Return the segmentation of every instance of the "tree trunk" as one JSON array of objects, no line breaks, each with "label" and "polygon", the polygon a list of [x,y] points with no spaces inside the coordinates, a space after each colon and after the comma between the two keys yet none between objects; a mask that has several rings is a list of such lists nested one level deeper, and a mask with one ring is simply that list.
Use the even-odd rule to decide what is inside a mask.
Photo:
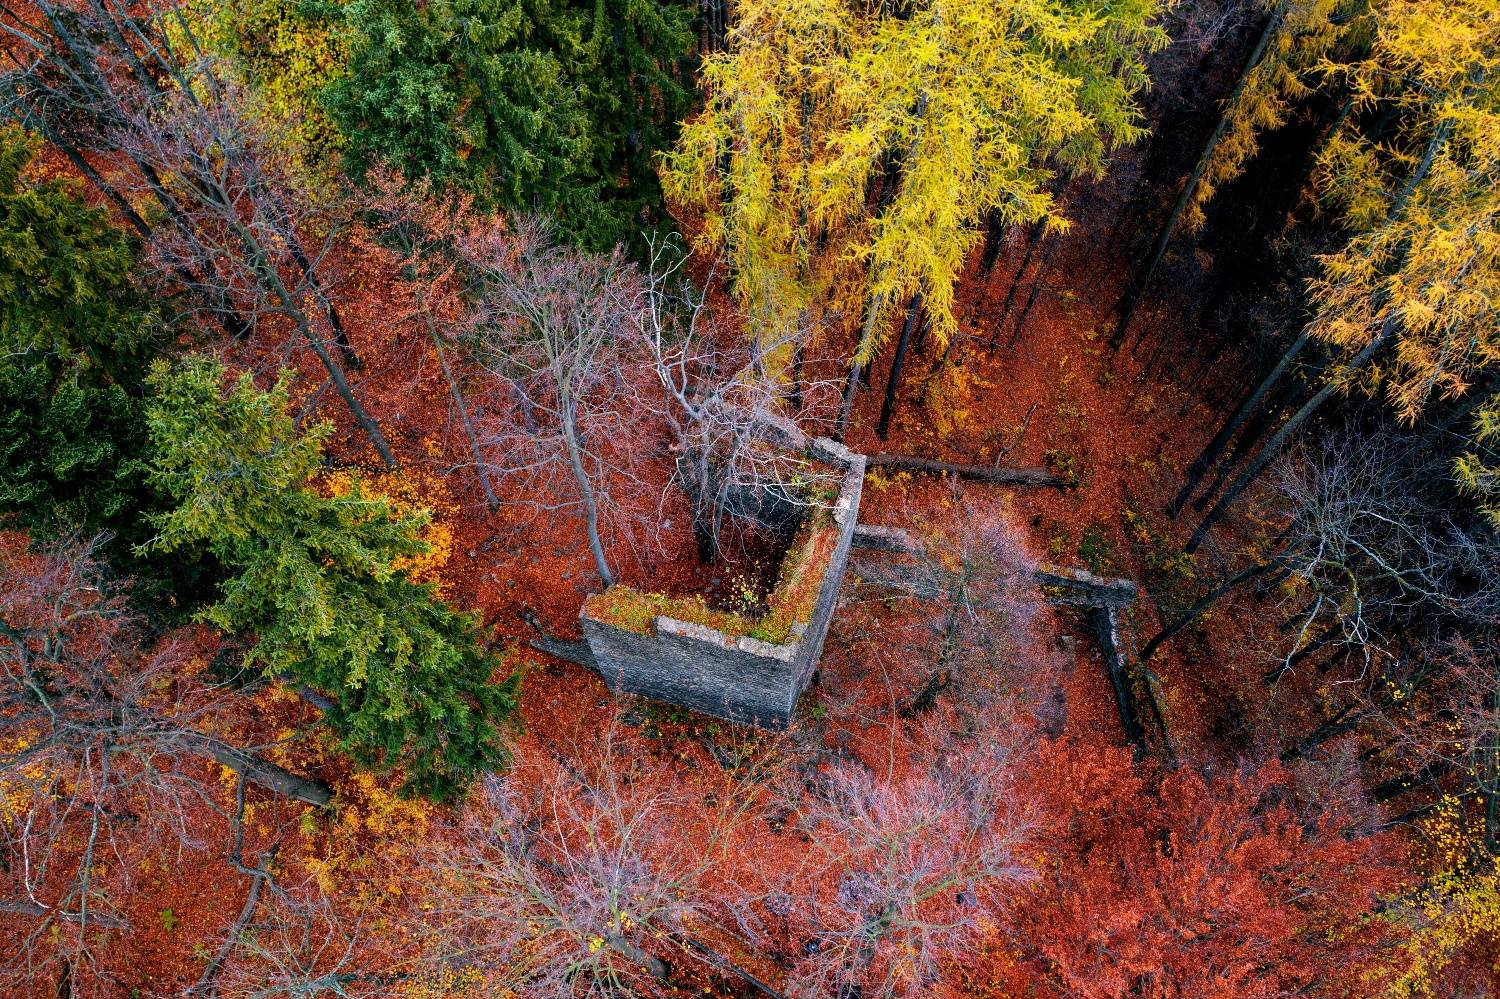
[{"label": "tree trunk", "polygon": [[1017,320],[1011,336],[1007,344],[1007,348],[1013,348],[1018,341],[1023,331],[1028,317],[1037,299],[1043,283],[1042,279],[1048,265],[1056,249],[1057,244],[1054,240],[1044,252],[1042,258],[1038,263],[1028,297],[1022,311]]},{"label": "tree trunk", "polygon": [[323,783],[299,776],[259,756],[231,746],[203,733],[190,732],[185,735],[190,749],[212,759],[249,780],[253,781],[280,795],[324,808],[332,801],[332,790]]},{"label": "tree trunk", "polygon": [[909,302],[908,311],[899,339],[888,378],[884,399],[877,427],[877,436],[884,441],[887,437],[891,418],[893,413],[898,386],[908,346],[921,311],[923,295],[920,291],[913,294]]},{"label": "tree trunk", "polygon": [[1184,485],[1168,507],[1169,516],[1175,518],[1196,489],[1202,478],[1218,459],[1245,421],[1255,412],[1266,395],[1282,378],[1291,364],[1310,341],[1309,331],[1305,327],[1294,342],[1281,356],[1273,368],[1244,400],[1186,471]]},{"label": "tree trunk", "polygon": [[498,509],[500,503],[491,483],[477,433],[474,428],[463,396],[449,362],[432,314],[424,302],[423,312],[429,336],[434,346],[462,427],[469,442],[476,465],[476,471],[486,497],[488,508],[492,512]]},{"label": "tree trunk", "polygon": [[855,364],[850,368],[842,396],[839,415],[835,429],[834,439],[840,442],[845,440],[851,416],[855,396],[857,392],[861,374],[861,365]]},{"label": "tree trunk", "polygon": [[1005,227],[999,210],[991,208],[988,213],[986,221],[986,232],[981,263],[981,279],[987,279],[990,275],[998,258],[1003,241]]},{"label": "tree trunk", "polygon": [[1188,554],[1195,552],[1209,530],[1238,498],[1247,486],[1265,470],[1280,454],[1291,437],[1327,400],[1345,381],[1349,374],[1358,370],[1390,339],[1391,334],[1387,329],[1375,337],[1339,373],[1329,378],[1324,386],[1282,425],[1256,456],[1239,474],[1204,518],[1190,539],[1185,549]]},{"label": "tree trunk", "polygon": [[335,361],[273,266],[264,251],[242,224],[235,223],[235,229],[247,253],[251,255],[257,270],[276,296],[286,314],[294,323],[308,344],[318,356],[334,385],[335,389],[376,449],[387,469],[393,471],[400,467],[377,423],[363,407],[354,394],[341,367]]},{"label": "tree trunk", "polygon": [[1034,226],[1021,262],[1014,276],[998,317],[995,321],[989,347],[992,352],[998,344],[1001,331],[1013,305],[1015,297],[1031,259],[1045,232],[1045,221],[1039,221]]},{"label": "tree trunk", "polygon": [[1047,469],[1024,467],[1016,468],[960,464],[912,456],[877,453],[867,457],[867,467],[885,467],[899,470],[944,475],[955,475],[959,478],[1001,484],[1029,486],[1051,486],[1061,488],[1064,481]]},{"label": "tree trunk", "polygon": [[[868,366],[855,362],[851,367],[841,403],[840,412],[835,432],[835,439],[841,442],[845,439],[859,382],[864,374],[863,369]],[[874,294],[866,304],[866,316],[861,330],[860,339],[856,347],[856,357],[869,342],[878,318],[882,295]]]},{"label": "tree trunk", "polygon": [[1223,596],[1244,583],[1277,565],[1278,561],[1273,559],[1241,571],[1215,587],[1197,601],[1179,618],[1152,637],[1140,651],[1139,660],[1143,664],[1149,661],[1158,648],[1195,621]]},{"label": "tree trunk", "polygon": [[604,553],[600,531],[600,519],[596,491],[584,465],[582,450],[578,441],[572,413],[570,409],[559,414],[569,465],[579,489],[585,512],[586,527],[590,549],[603,584],[606,588],[614,584],[615,578]]},{"label": "tree trunk", "polygon": [[1232,92],[1225,104],[1225,109],[1202,151],[1179,196],[1161,229],[1143,267],[1136,274],[1118,306],[1120,315],[1117,327],[1109,342],[1110,350],[1117,350],[1124,342],[1130,323],[1164,256],[1184,212],[1193,199],[1204,172],[1219,144],[1227,133],[1230,122],[1230,113],[1238,102],[1252,72],[1260,62],[1271,39],[1284,18],[1288,0],[1280,0],[1269,16]]},{"label": "tree trunk", "polygon": [[[1209,512],[1194,533],[1185,550],[1189,554],[1195,551],[1210,527],[1218,520],[1244,489],[1277,455],[1293,432],[1323,404],[1349,373],[1362,367],[1393,334],[1388,327],[1375,337],[1337,376],[1330,378],[1323,388],[1288,420],[1233,483]],[[1428,143],[1421,160],[1386,213],[1385,224],[1402,216],[1417,187],[1429,172],[1438,152],[1451,133],[1454,122],[1449,117],[1438,125]],[[1404,248],[1387,273],[1399,269],[1404,262]]]},{"label": "tree trunk", "polygon": [[0,899],[0,913],[59,919],[70,922],[107,928],[126,930],[130,929],[130,923],[124,919],[104,914],[77,912],[48,907],[25,899]]}]

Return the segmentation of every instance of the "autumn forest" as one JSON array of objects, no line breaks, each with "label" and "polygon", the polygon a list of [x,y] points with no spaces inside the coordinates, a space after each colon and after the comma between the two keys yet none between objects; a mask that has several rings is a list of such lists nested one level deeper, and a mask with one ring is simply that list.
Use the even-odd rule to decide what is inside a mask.
[{"label": "autumn forest", "polygon": [[605,999],[1486,999],[1500,988],[1500,0],[0,0],[0,995],[29,999]]}]

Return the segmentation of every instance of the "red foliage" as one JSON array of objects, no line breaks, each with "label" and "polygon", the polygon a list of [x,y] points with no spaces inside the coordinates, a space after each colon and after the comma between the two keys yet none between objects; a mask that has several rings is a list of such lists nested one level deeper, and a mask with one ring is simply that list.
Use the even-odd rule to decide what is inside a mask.
[{"label": "red foliage", "polygon": [[1306,806],[1291,774],[1276,762],[1205,775],[1186,768],[1154,775],[1133,765],[1124,751],[1055,743],[1039,755],[1032,785],[1052,814],[1051,837],[1043,837],[1042,880],[1020,905],[1008,939],[1024,959],[1017,972],[1038,976],[1052,995],[1094,999],[1258,999],[1303,994],[1358,997],[1369,995],[1372,956],[1383,941],[1368,917],[1380,892],[1394,887],[1398,879],[1385,839],[1342,810]]}]

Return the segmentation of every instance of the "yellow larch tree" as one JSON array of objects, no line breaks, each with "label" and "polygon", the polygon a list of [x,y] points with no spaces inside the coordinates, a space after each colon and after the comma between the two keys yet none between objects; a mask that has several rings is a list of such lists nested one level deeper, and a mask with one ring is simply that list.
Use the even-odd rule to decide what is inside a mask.
[{"label": "yellow larch tree", "polygon": [[1500,7],[1491,0],[1386,0],[1372,8],[1374,34],[1368,56],[1349,71],[1349,81],[1358,107],[1386,109],[1401,125],[1391,138],[1376,138],[1351,127],[1328,148],[1323,180],[1333,202],[1344,211],[1354,234],[1341,251],[1319,257],[1320,272],[1308,286],[1313,317],[1287,354],[1292,357],[1309,340],[1322,343],[1333,356],[1322,385],[1278,430],[1236,477],[1194,533],[1189,550],[1331,396],[1358,387],[1384,395],[1400,419],[1413,423],[1432,399],[1463,396],[1475,373],[1500,363],[1500,79]]},{"label": "yellow larch tree", "polygon": [[[1220,187],[1240,177],[1259,148],[1260,137],[1285,125],[1293,108],[1321,83],[1337,81],[1344,66],[1334,58],[1335,51],[1365,24],[1367,0],[1284,0],[1279,4],[1260,0],[1267,17],[1277,17],[1261,60],[1248,69],[1232,103],[1224,109],[1224,128],[1217,142],[1206,153],[1203,169],[1188,198],[1183,224],[1188,231],[1198,230],[1204,222],[1204,208]],[[1352,107],[1352,96],[1344,106]]]},{"label": "yellow larch tree", "polygon": [[735,293],[756,325],[783,324],[815,302],[822,314],[861,323],[851,356],[855,367],[868,361],[885,341],[882,314],[893,304],[921,295],[939,345],[954,331],[953,286],[991,208],[1006,221],[1065,224],[1045,186],[1055,171],[1098,173],[1109,151],[1144,134],[1135,97],[1146,84],[1144,59],[1166,39],[1153,22],[1162,0],[920,0],[895,12],[834,0],[752,0],[742,5],[726,51],[709,59],[704,76],[708,104],[664,161],[665,187],[678,205],[703,211],[700,246],[726,253],[734,272]]},{"label": "yellow larch tree", "polygon": [[932,0],[899,17],[880,18],[868,43],[851,54],[844,77],[859,117],[831,143],[835,154],[826,167],[830,190],[868,189],[887,152],[899,156],[900,177],[887,203],[872,220],[867,240],[847,251],[867,265],[866,311],[854,362],[866,364],[882,344],[880,312],[889,305],[921,293],[938,344],[954,333],[953,290],[964,262],[981,235],[980,223],[993,208],[1011,225],[1045,219],[1058,228],[1066,224],[1045,186],[1055,169],[1100,173],[1106,151],[1144,135],[1133,98],[1145,82],[1143,56],[1165,39],[1149,24],[1157,5],[1151,2],[1079,4],[1040,0],[1013,3],[967,0]]},{"label": "yellow larch tree", "polygon": [[662,174],[665,193],[676,206],[702,212],[697,238],[701,247],[724,253],[732,286],[757,338],[766,341],[782,337],[813,302],[838,302],[840,260],[824,248],[843,242],[830,236],[863,212],[863,191],[838,199],[815,187],[814,165],[827,158],[829,140],[851,116],[845,105],[843,81],[836,76],[849,47],[868,32],[866,15],[842,0],[758,0],[741,6],[726,49],[706,57],[700,78],[707,100],[702,112],[683,125],[677,146],[664,156]]}]

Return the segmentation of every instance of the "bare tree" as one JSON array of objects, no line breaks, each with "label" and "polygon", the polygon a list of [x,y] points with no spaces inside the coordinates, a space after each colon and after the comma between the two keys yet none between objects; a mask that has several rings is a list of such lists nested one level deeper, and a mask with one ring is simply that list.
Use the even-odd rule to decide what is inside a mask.
[{"label": "bare tree", "polygon": [[1030,823],[1011,790],[1013,747],[997,729],[992,737],[966,744],[938,736],[916,760],[893,763],[876,774],[858,762],[841,763],[813,782],[807,794],[796,793],[797,826],[810,839],[804,860],[781,890],[764,900],[769,924],[788,927],[797,956],[788,993],[793,996],[877,999],[953,994],[949,961],[975,939],[985,920],[999,916],[1008,893],[1031,875],[1017,854]]},{"label": "bare tree", "polygon": [[1293,451],[1276,464],[1258,509],[1257,522],[1272,525],[1275,535],[1257,546],[1250,563],[1215,587],[1142,647],[1143,661],[1232,590],[1258,578],[1263,592],[1278,582],[1289,640],[1277,639],[1279,661],[1266,676],[1274,682],[1317,653],[1355,652],[1366,670],[1397,637],[1419,620],[1445,617],[1480,622],[1500,615],[1500,584],[1494,547],[1482,534],[1457,522],[1450,514],[1439,490],[1448,477],[1447,458],[1427,452],[1418,438],[1385,432],[1369,435],[1348,429]]},{"label": "bare tree", "polygon": [[471,271],[476,302],[467,337],[472,353],[500,389],[487,399],[489,419],[481,432],[485,452],[496,457],[496,474],[522,477],[528,501],[549,510],[573,510],[581,515],[596,568],[606,587],[616,576],[605,549],[605,534],[625,528],[625,509],[617,487],[654,448],[635,402],[644,372],[633,355],[632,318],[639,295],[639,276],[620,251],[598,256],[554,244],[543,221],[526,217],[513,222],[477,225],[463,234],[458,247],[462,262]]},{"label": "bare tree", "polygon": [[1058,682],[1062,673],[1037,580],[1037,566],[1003,505],[971,499],[964,506],[936,517],[910,514],[915,551],[861,552],[853,572],[875,590],[847,623],[863,661],[880,668],[902,715],[916,716],[936,707],[942,694],[951,696],[971,727],[994,725],[997,717],[1041,712],[1050,728],[1061,724],[1065,704]]},{"label": "bare tree", "polygon": [[[0,10],[0,29],[8,34],[16,68],[0,82],[8,115],[38,128],[89,168],[84,172],[136,219],[134,204],[155,203],[166,223],[149,228],[150,259],[158,265],[164,287],[186,290],[197,311],[232,328],[253,330],[261,319],[273,317],[316,354],[343,401],[388,468],[397,463],[378,425],[354,393],[344,369],[360,365],[328,294],[327,256],[338,234],[337,219],[319,210],[301,178],[281,158],[267,122],[250,113],[245,90],[225,65],[200,49],[189,22],[175,7],[138,13],[106,0],[41,0],[30,9],[8,6]],[[110,164],[109,176],[89,164],[90,158]],[[306,244],[312,233],[323,234],[315,247]],[[343,364],[333,356],[330,341],[342,355]]]},{"label": "bare tree", "polygon": [[1279,677],[1305,657],[1298,654],[1318,642],[1318,648],[1355,650],[1365,668],[1390,644],[1393,636],[1424,616],[1459,616],[1478,624],[1481,619],[1496,620],[1500,605],[1497,553],[1450,517],[1431,487],[1447,472],[1396,434],[1360,436],[1350,431],[1307,446],[1276,467],[1272,487],[1277,501],[1291,514],[1279,563],[1290,579],[1295,621],[1289,651],[1273,674]]},{"label": "bare tree", "polygon": [[458,252],[461,236],[477,219],[471,194],[438,195],[426,180],[414,184],[383,168],[370,172],[362,206],[376,239],[399,255],[397,266],[414,301],[409,312],[391,318],[416,322],[425,332],[447,384],[453,412],[465,438],[475,473],[490,511],[500,508],[500,500],[493,486],[492,463],[480,438],[474,403],[467,390],[473,374],[465,360],[461,338],[471,329],[469,297],[474,281]]},{"label": "bare tree", "polygon": [[683,939],[699,932],[723,897],[713,875],[724,861],[749,798],[732,792],[707,802],[700,789],[651,771],[613,727],[573,762],[541,753],[520,755],[510,775],[486,779],[484,794],[454,830],[433,845],[435,878],[427,922],[434,966],[469,968],[490,990],[546,999],[659,993],[669,980],[675,955],[695,961],[712,950],[684,950]]},{"label": "bare tree", "polygon": [[724,331],[710,316],[704,295],[683,272],[685,258],[674,240],[653,241],[634,313],[647,359],[665,398],[660,413],[669,429],[675,458],[675,480],[691,501],[694,533],[704,562],[717,555],[726,522],[769,504],[787,508],[812,506],[820,487],[837,487],[832,475],[799,453],[799,431],[771,427],[781,413],[815,414],[838,397],[838,380],[821,381],[805,377],[807,346],[813,330],[800,327],[788,328],[772,339],[746,338],[741,331]]},{"label": "bare tree", "polygon": [[364,999],[390,995],[400,983],[417,977],[407,956],[390,952],[394,935],[372,933],[369,919],[346,906],[340,907],[310,878],[298,884],[281,874],[261,881],[266,887],[257,898],[247,900],[247,906],[222,943],[213,978],[201,977],[191,995],[217,995],[227,999],[309,999],[320,996]]},{"label": "bare tree", "polygon": [[129,929],[120,903],[143,859],[182,856],[205,846],[222,789],[188,761],[211,758],[276,791],[326,805],[329,791],[208,733],[213,716],[225,709],[223,689],[197,675],[191,635],[151,641],[128,611],[121,594],[105,585],[93,552],[99,542],[56,546],[36,554],[23,551],[14,535],[0,554],[0,789],[0,911],[33,917],[29,929],[9,941],[16,949],[0,980],[18,987],[55,967],[76,995],[108,992],[96,950],[111,934]]}]

